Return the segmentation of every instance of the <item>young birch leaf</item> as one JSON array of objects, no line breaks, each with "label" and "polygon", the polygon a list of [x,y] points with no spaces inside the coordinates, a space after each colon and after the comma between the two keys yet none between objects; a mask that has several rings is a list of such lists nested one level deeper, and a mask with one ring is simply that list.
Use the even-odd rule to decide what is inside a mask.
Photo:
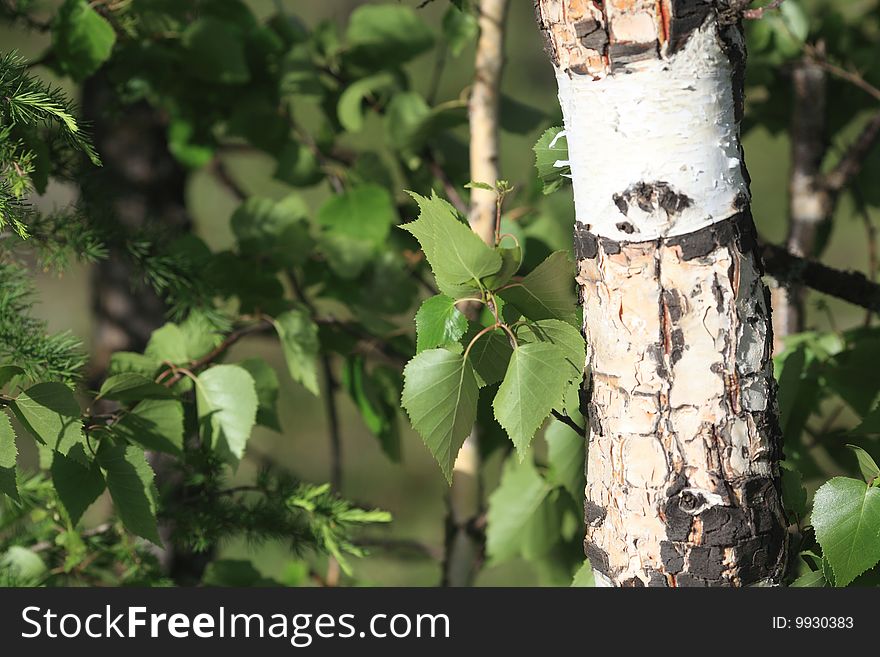
[{"label": "young birch leaf", "polygon": [[548,319],[557,319],[577,326],[577,306],[574,291],[575,267],[565,252],[561,251],[552,254],[523,279],[500,292],[500,296],[518,310],[527,318],[534,321]]},{"label": "young birch leaf", "polygon": [[401,227],[413,235],[420,243],[440,287],[453,286],[457,294],[469,290],[475,291],[479,289],[479,281],[500,271],[502,264],[502,256],[485,244],[476,233],[458,219],[454,210],[450,205],[435,195],[431,199],[412,193],[421,210],[419,219]]},{"label": "young birch leaf", "polygon": [[[479,338],[470,350],[469,359],[475,370],[480,388],[500,382],[505,376],[513,351],[509,338],[503,330],[495,329]],[[479,329],[475,326],[467,335],[464,341],[465,345],[469,344]]]},{"label": "young birch leaf", "polygon": [[105,489],[105,481],[99,465],[94,461],[86,467],[79,462],[60,454],[56,454],[53,459],[51,468],[52,480],[62,504],[70,517],[71,523],[75,525],[90,505],[94,503]]},{"label": "young birch leaf", "polygon": [[402,395],[402,404],[416,429],[437,461],[447,480],[451,485],[453,464],[460,449],[473,427],[476,418],[478,394],[479,389],[473,367],[461,355],[442,349],[432,349],[418,354],[407,365],[404,371],[404,387]]},{"label": "young birch leaf", "polygon": [[385,4],[361,6],[352,12],[346,34],[347,41],[352,47],[354,59],[363,60],[375,65],[386,65],[396,67],[431,48],[434,42],[433,34],[412,8]]},{"label": "young birch leaf", "polygon": [[258,400],[253,378],[244,368],[232,365],[219,365],[207,369],[199,375],[196,390],[197,407],[199,420],[207,432],[211,446],[222,454],[227,453],[239,461],[244,454],[246,445],[256,420]]},{"label": "young birch leaf", "polygon": [[16,500],[19,499],[17,487],[16,472],[16,465],[18,452],[16,447],[14,430],[6,413],[0,411],[0,492]]},{"label": "young birch leaf", "polygon": [[551,489],[550,485],[541,477],[530,460],[518,464],[515,459],[508,459],[499,486],[489,498],[487,537],[487,551],[491,559],[496,562],[515,557],[521,553],[526,539],[527,529],[534,519]]},{"label": "young birch leaf", "polygon": [[566,383],[565,377],[560,375],[568,367],[563,351],[555,345],[547,343],[523,344],[515,349],[506,374],[493,403],[496,418],[516,447],[521,461],[526,455],[531,441],[535,434],[554,407],[561,407]]},{"label": "young birch leaf", "polygon": [[585,560],[574,576],[570,587],[595,587],[595,577],[589,560]]},{"label": "young birch leaf", "polygon": [[399,374],[388,369],[379,367],[370,372],[366,369],[363,356],[349,356],[346,360],[343,372],[343,385],[358,409],[365,424],[372,434],[377,437],[386,456],[394,462],[400,462],[401,456],[400,435],[398,421],[398,412],[400,395]]},{"label": "young birch leaf", "polygon": [[108,21],[94,10],[87,0],[66,0],[59,10],[53,28],[53,50],[63,71],[78,81],[90,76],[110,57],[116,38],[115,31]]},{"label": "young birch leaf", "polygon": [[11,405],[12,410],[25,428],[40,442],[61,454],[69,454],[73,446],[85,443],[82,428],[81,409],[71,390],[61,383],[40,383],[21,393]]},{"label": "young birch leaf", "polygon": [[104,398],[125,403],[151,398],[158,399],[165,399],[174,397],[174,393],[171,389],[156,383],[151,379],[133,372],[128,372],[110,376],[103,384],[98,395],[99,399]]},{"label": "young birch leaf", "polygon": [[880,478],[880,468],[869,453],[856,445],[848,444],[847,447],[851,449],[855,454],[859,465],[860,471],[865,481],[870,485],[875,482]]},{"label": "young birch leaf", "polygon": [[318,381],[316,360],[320,347],[318,336],[318,327],[311,318],[307,310],[301,307],[286,312],[276,318],[274,324],[280,340],[290,375],[296,381],[302,384],[305,388],[316,396],[320,394]]},{"label": "young birch leaf", "polygon": [[880,561],[880,488],[867,486],[864,482],[852,478],[836,477],[825,483],[815,494],[812,519],[817,538],[831,566],[836,586],[845,586]]},{"label": "young birch leaf", "polygon": [[279,382],[276,371],[264,360],[260,358],[252,358],[240,362],[239,366],[248,371],[254,380],[258,399],[257,424],[280,432],[281,428],[277,413],[277,402],[279,394]]},{"label": "young birch leaf", "polygon": [[24,374],[24,369],[14,365],[4,365],[0,367],[0,389],[15,377]]},{"label": "young birch leaf", "polygon": [[182,455],[184,436],[184,413],[182,404],[178,400],[158,399],[145,399],[132,408],[112,429],[113,434],[139,444],[147,449],[177,455]]},{"label": "young birch leaf", "polygon": [[445,295],[437,295],[424,301],[415,317],[417,333],[417,352],[421,352],[427,349],[446,346],[456,342],[464,335],[468,327],[468,320],[460,311],[456,305],[455,300]]},{"label": "young birch leaf", "polygon": [[821,570],[809,572],[799,577],[788,586],[797,588],[806,587],[823,587],[827,584],[825,578]]},{"label": "young birch leaf", "polygon": [[98,452],[98,463],[106,474],[106,483],[117,513],[127,530],[161,547],[162,542],[158,532],[156,517],[158,495],[154,485],[154,473],[147,460],[144,450],[135,446],[131,446],[102,444],[102,448]]},{"label": "young birch leaf", "polygon": [[[546,196],[561,188],[571,174],[571,169],[568,163],[568,149],[567,142],[564,136],[559,136],[564,129],[558,126],[545,131],[533,148],[535,155],[535,162],[538,175],[543,185],[543,192]],[[560,167],[557,163],[564,164]]]},{"label": "young birch leaf", "polygon": [[548,463],[547,480],[564,488],[576,502],[580,503],[584,495],[585,483],[585,456],[586,442],[585,438],[566,425],[556,420],[551,420],[545,433],[545,438],[548,445]]},{"label": "young birch leaf", "polygon": [[558,346],[562,351],[569,367],[564,372],[567,381],[582,379],[586,361],[586,345],[580,330],[568,323],[553,319],[547,319],[538,321],[522,326],[517,333],[517,338],[528,343],[544,342]]},{"label": "young birch leaf", "polygon": [[144,355],[150,359],[159,363],[168,362],[178,365],[186,364],[190,359],[186,337],[177,324],[167,323],[152,333],[145,350]]}]

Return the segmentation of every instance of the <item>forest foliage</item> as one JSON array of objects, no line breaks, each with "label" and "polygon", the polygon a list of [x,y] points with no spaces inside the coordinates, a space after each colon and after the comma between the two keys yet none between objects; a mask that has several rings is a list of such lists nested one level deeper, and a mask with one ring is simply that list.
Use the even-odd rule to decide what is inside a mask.
[{"label": "forest foliage", "polygon": [[[535,176],[519,182],[469,180],[466,94],[440,99],[437,80],[415,80],[407,66],[419,57],[435,57],[439,67],[471,65],[463,56],[478,35],[474,5],[469,0],[445,1],[442,22],[430,25],[412,1],[363,4],[342,22],[307,24],[282,3],[264,20],[239,0],[144,0],[139,2],[0,0],[0,19],[10,27],[48,36],[50,45],[38,61],[0,52],[0,584],[304,584],[328,579],[309,558],[297,561],[284,582],[268,582],[251,563],[219,559],[217,549],[231,538],[285,542],[294,555],[324,554],[355,583],[363,529],[393,521],[387,512],[340,497],[337,482],[308,483],[269,463],[247,486],[229,484],[258,424],[288,436],[298,429],[278,422],[279,378],[288,377],[330,408],[338,394],[348,395],[388,458],[401,466],[402,422],[411,422],[449,482],[458,450],[476,425],[481,456],[503,453],[503,472],[479,528],[490,564],[525,558],[549,584],[591,584],[582,553],[585,419],[580,413],[584,355],[571,251],[567,153],[556,109],[502,99],[501,128],[508,132],[538,135]],[[782,481],[794,539],[788,582],[795,586],[877,584],[880,555],[880,376],[880,331],[870,313],[862,327],[792,335],[775,362],[786,457]],[[130,107],[147,106],[164,119],[166,150],[190,172],[211,170],[239,201],[230,223],[235,245],[215,252],[198,236],[163,230],[161,217],[140,228],[123,225],[93,190],[102,161],[70,95],[43,80],[43,69],[80,87],[98,76],[113,90],[106,114],[122,117]],[[746,129],[789,130],[791,63],[816,54],[873,87],[879,86],[880,5],[870,1],[845,10],[833,3],[790,1],[750,25]],[[72,262],[96,262],[121,252],[132,273],[132,292],[151,287],[165,302],[168,315],[141,352],[116,352],[97,382],[86,376],[89,354],[71,333],[50,333],[34,311],[34,270],[62,270]],[[878,100],[844,77],[830,78],[829,169],[877,108]],[[279,199],[253,196],[224,168],[225,156],[249,149],[272,158],[274,179],[288,189]],[[496,242],[487,246],[466,224],[467,194],[476,185],[498,194]],[[880,207],[880,155],[872,155],[847,193],[868,216]],[[53,179],[90,191],[62,212],[42,213],[35,202]],[[236,361],[228,353],[239,341],[268,338],[282,351],[286,368],[279,372],[262,357]],[[205,557],[197,581],[164,573],[159,548],[183,550]],[[98,526],[83,523],[85,510],[108,493],[115,512]],[[32,439],[39,450],[39,468],[20,468],[17,446]],[[380,147],[361,147],[354,138],[379,122],[384,127]],[[813,255],[820,259],[835,225],[828,223]],[[327,191],[320,205],[308,202],[304,190]]]}]

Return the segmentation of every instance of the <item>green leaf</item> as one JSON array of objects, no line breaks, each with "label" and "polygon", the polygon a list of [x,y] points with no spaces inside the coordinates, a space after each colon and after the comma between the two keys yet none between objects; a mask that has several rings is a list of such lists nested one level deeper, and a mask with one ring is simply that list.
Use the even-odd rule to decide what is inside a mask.
[{"label": "green leaf", "polygon": [[317,365],[316,361],[320,347],[318,336],[318,328],[305,308],[300,307],[289,311],[277,317],[274,321],[274,325],[279,336],[290,375],[293,379],[301,384],[316,396],[320,394],[317,373]]},{"label": "green leaf", "polygon": [[250,81],[250,73],[247,63],[242,33],[234,24],[212,16],[206,16],[197,19],[186,29],[182,36],[182,43],[187,52],[186,62],[187,72],[207,82],[226,84],[241,84]]},{"label": "green leaf", "polygon": [[574,576],[570,587],[595,587],[595,577],[589,560],[585,560]]},{"label": "green leaf", "polygon": [[518,272],[523,262],[523,250],[518,246],[510,248],[500,247],[496,247],[495,250],[501,257],[502,261],[502,266],[498,273],[488,277],[485,280],[486,287],[492,290],[498,289],[508,283],[513,276]]},{"label": "green leaf", "polygon": [[48,569],[40,556],[32,551],[21,546],[11,546],[0,557],[0,573],[8,573],[16,584],[22,586],[36,586],[47,573]]},{"label": "green leaf", "polygon": [[799,577],[788,586],[797,588],[804,587],[823,587],[827,584],[825,578],[821,570],[809,572]]},{"label": "green leaf", "polygon": [[547,478],[551,483],[563,487],[571,496],[574,501],[580,504],[584,498],[585,480],[585,466],[586,442],[585,438],[566,425],[554,419],[550,423],[545,433],[545,438],[548,445],[548,465]]},{"label": "green leaf", "polygon": [[184,417],[183,406],[179,401],[171,399],[145,399],[136,405],[111,428],[114,435],[139,444],[149,450],[163,452],[181,456],[184,442]]},{"label": "green leaf", "polygon": [[857,426],[852,432],[860,435],[865,434],[880,434],[880,406],[878,406],[864,416],[864,417],[860,425]]},{"label": "green leaf", "polygon": [[147,461],[144,449],[131,445],[126,446],[103,443],[98,451],[98,463],[106,474],[106,483],[117,513],[127,530],[159,546],[163,543],[158,532],[156,517],[158,494],[154,485],[154,472]]},{"label": "green leaf", "polygon": [[20,376],[24,374],[24,370],[20,367],[13,365],[4,365],[0,367],[0,388],[1,388],[8,384],[11,380],[17,376]]},{"label": "green leaf", "polygon": [[481,240],[479,236],[457,218],[457,214],[451,206],[435,195],[430,199],[413,193],[413,197],[419,205],[421,211],[419,219],[401,227],[413,235],[419,241],[441,289],[446,285],[458,286],[466,283],[466,289],[479,290],[479,281],[485,277],[498,273],[503,265],[501,256]]},{"label": "green leaf", "polygon": [[281,428],[277,413],[277,402],[279,394],[279,382],[276,371],[264,360],[260,358],[252,358],[240,362],[238,365],[248,371],[254,380],[258,401],[258,407],[256,419],[257,424],[280,432]]},{"label": "green leaf", "polygon": [[817,538],[832,568],[837,586],[845,586],[880,561],[880,488],[869,487],[863,482],[852,478],[836,477],[825,483],[815,494],[812,517],[812,523],[815,529]]},{"label": "green leaf", "polygon": [[152,380],[140,374],[131,372],[113,375],[106,379],[99,392],[98,398],[104,398],[126,403],[150,398],[155,399],[171,398],[175,394],[168,388],[156,383]]},{"label": "green leaf", "polygon": [[390,73],[383,72],[358,80],[347,87],[340,97],[337,108],[337,115],[340,123],[348,132],[355,133],[360,132],[364,126],[363,104],[367,97],[376,95],[392,88],[396,85],[397,78]]},{"label": "green leaf", "polygon": [[795,514],[796,519],[801,519],[806,515],[807,509],[807,492],[803,484],[803,479],[801,473],[791,465],[784,462],[780,466],[784,506],[787,512]]},{"label": "green leaf", "polygon": [[567,381],[582,381],[586,360],[586,346],[584,338],[579,329],[563,321],[552,319],[544,319],[524,325],[517,330],[517,339],[527,343],[534,343],[541,342],[555,345],[561,349],[566,361],[570,367],[559,372],[558,374],[565,377]]},{"label": "green leaf", "polygon": [[53,25],[53,51],[63,71],[78,81],[85,79],[98,70],[103,63],[109,59],[116,40],[115,31],[108,21],[95,11],[87,0],[66,0],[59,10]]},{"label": "green leaf", "polygon": [[351,57],[353,61],[395,68],[424,52],[430,49],[434,42],[433,34],[412,8],[408,7],[385,4],[360,6],[352,12],[345,38],[352,48]]},{"label": "green leaf", "polygon": [[169,123],[167,139],[169,152],[183,165],[192,169],[198,169],[208,164],[214,156],[215,150],[212,144],[206,139],[197,134],[197,129],[193,122],[183,117],[176,117]]},{"label": "green leaf", "polygon": [[222,454],[230,454],[237,462],[243,457],[247,443],[256,420],[258,401],[254,380],[245,368],[232,365],[219,365],[207,369],[199,375],[196,390],[197,407],[199,420],[205,429],[209,444]]},{"label": "green leaf", "polygon": [[15,500],[19,499],[17,487],[16,472],[17,457],[18,453],[15,441],[15,433],[8,417],[5,412],[0,411],[0,493],[5,494]]},{"label": "green leaf", "polygon": [[73,525],[77,523],[89,506],[95,502],[105,489],[105,481],[98,463],[92,461],[87,467],[77,461],[57,453],[53,459],[51,468],[52,480],[61,501],[68,514]]},{"label": "green leaf", "polygon": [[[501,329],[496,329],[480,337],[473,345],[469,353],[468,360],[474,366],[480,388],[500,382],[504,377],[513,352],[508,335]],[[465,345],[470,344],[480,327],[474,327],[468,333],[464,341]]]},{"label": "green leaf", "polygon": [[575,267],[565,252],[560,251],[552,254],[522,280],[499,292],[500,296],[522,313],[525,317],[531,320],[558,319],[577,326],[577,307],[574,289]]},{"label": "green leaf", "polygon": [[299,195],[292,194],[279,201],[255,197],[249,198],[236,209],[231,219],[231,227],[238,241],[240,253],[245,256],[269,260],[274,265],[279,268],[303,264],[311,254],[315,243],[310,233],[307,220],[308,214],[308,207]]},{"label": "green leaf", "polygon": [[447,10],[443,18],[442,25],[444,37],[448,43],[449,49],[453,56],[458,56],[469,43],[475,41],[479,31],[478,23],[476,17],[472,14],[451,6]]},{"label": "green leaf", "polygon": [[525,458],[532,439],[544,420],[550,415],[553,408],[562,406],[566,379],[561,373],[566,371],[567,364],[561,348],[548,343],[523,344],[515,349],[506,374],[493,403],[496,418],[516,447],[521,460]]},{"label": "green leaf", "polygon": [[459,310],[454,299],[444,295],[437,295],[424,301],[415,317],[417,333],[417,352],[438,347],[443,347],[458,342],[468,329],[468,320]]},{"label": "green leaf", "polygon": [[29,432],[40,442],[61,454],[69,454],[73,446],[84,444],[85,439],[82,430],[81,409],[71,390],[61,383],[40,383],[22,392],[11,405],[12,410],[25,428]]},{"label": "green leaf", "polygon": [[173,323],[168,323],[153,332],[145,350],[144,355],[153,361],[161,363],[168,362],[177,365],[187,364],[191,360],[187,346],[187,340],[179,326]]},{"label": "green leaf", "polygon": [[473,427],[476,417],[478,393],[479,389],[473,367],[459,355],[444,349],[434,349],[421,352],[409,362],[404,370],[404,387],[402,397],[402,405],[407,412],[415,429],[422,437],[450,484],[454,462],[460,449]]},{"label": "green leaf", "polygon": [[540,476],[530,459],[518,464],[515,459],[508,459],[503,472],[499,486],[489,498],[488,521],[486,540],[488,554],[493,561],[497,562],[512,558],[521,554],[528,532],[529,526],[534,520],[551,489],[547,482]]},{"label": "green leaf", "polygon": [[363,184],[344,193],[332,196],[319,210],[316,218],[318,223],[327,231],[348,236],[377,246],[384,246],[388,238],[391,226],[396,222],[397,216],[392,197],[386,189],[373,184]]},{"label": "green leaf", "polygon": [[308,145],[299,142],[289,141],[283,147],[278,157],[276,169],[274,173],[275,178],[290,185],[297,187],[309,187],[315,185],[325,178],[320,163],[313,149]]},{"label": "green leaf", "polygon": [[860,447],[852,444],[845,445],[854,452],[858,462],[861,474],[868,485],[876,483],[880,477],[880,468],[869,453]]},{"label": "green leaf", "polygon": [[401,444],[398,420],[398,411],[400,395],[399,374],[386,368],[377,367],[371,373],[366,369],[363,356],[349,356],[346,360],[343,372],[343,385],[353,400],[370,432],[378,438],[383,452],[394,462],[401,462]]},{"label": "green leaf", "polygon": [[[543,187],[543,193],[546,195],[556,191],[569,181],[566,176],[571,176],[571,169],[568,163],[568,150],[567,141],[564,136],[558,137],[563,130],[560,126],[546,130],[533,148],[535,155],[536,168]],[[557,163],[565,163],[562,167],[556,167]]]},{"label": "green leaf", "polygon": [[146,378],[151,379],[154,377],[161,366],[161,362],[143,354],[131,352],[120,352],[112,354],[109,366],[108,371],[111,376],[128,372],[132,372],[140,374]]}]

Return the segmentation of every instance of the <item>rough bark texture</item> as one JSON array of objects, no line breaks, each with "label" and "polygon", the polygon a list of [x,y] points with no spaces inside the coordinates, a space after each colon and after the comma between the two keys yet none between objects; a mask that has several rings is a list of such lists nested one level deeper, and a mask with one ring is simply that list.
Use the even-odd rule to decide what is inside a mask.
[{"label": "rough bark texture", "polygon": [[[601,583],[616,586],[740,586],[777,581],[785,566],[786,536],[778,473],[781,448],[771,356],[773,341],[768,292],[764,285],[749,203],[748,181],[739,140],[745,55],[740,26],[726,2],[690,0],[537,0],[537,16],[557,70],[576,199],[575,243],[590,376],[590,436],[585,507],[585,550]],[[591,151],[587,144],[616,143],[615,151]],[[588,135],[592,125],[615,135]],[[612,179],[597,168],[614,169]]]}]

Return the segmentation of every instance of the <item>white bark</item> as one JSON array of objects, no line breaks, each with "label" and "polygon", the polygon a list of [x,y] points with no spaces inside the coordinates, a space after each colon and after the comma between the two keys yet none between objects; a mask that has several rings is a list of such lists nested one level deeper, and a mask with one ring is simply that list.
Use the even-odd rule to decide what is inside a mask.
[{"label": "white bark", "polygon": [[537,0],[537,14],[555,65],[568,142],[576,206],[575,242],[592,394],[588,411],[591,425],[585,506],[586,550],[600,581],[615,586],[740,586],[777,580],[785,564],[785,534],[778,475],[780,448],[771,355],[772,335],[768,297],[762,280],[749,204],[748,180],[739,140],[744,52],[741,32],[722,0]]}]

